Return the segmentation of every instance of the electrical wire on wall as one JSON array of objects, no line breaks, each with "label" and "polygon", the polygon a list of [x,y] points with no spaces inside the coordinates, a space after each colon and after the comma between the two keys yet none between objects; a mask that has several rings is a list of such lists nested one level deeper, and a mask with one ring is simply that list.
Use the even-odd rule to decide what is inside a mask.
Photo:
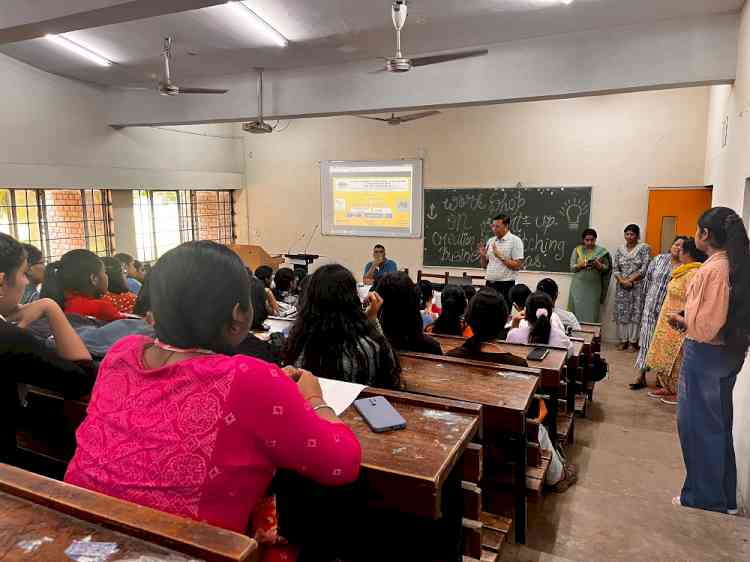
[{"label": "electrical wire on wall", "polygon": [[193,131],[172,128],[168,127],[158,126],[151,126],[148,128],[161,130],[181,134],[212,138],[234,140],[241,140],[244,138],[241,136],[234,136],[218,135]]}]

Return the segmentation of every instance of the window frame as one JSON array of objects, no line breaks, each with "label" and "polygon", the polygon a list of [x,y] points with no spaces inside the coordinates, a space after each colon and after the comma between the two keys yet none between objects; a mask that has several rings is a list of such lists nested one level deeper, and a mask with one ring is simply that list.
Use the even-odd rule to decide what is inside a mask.
[{"label": "window frame", "polygon": [[[216,227],[219,240],[212,238],[208,239],[224,244],[234,244],[236,240],[235,205],[235,190],[230,189],[220,190],[151,189],[133,189],[133,211],[135,223],[139,223],[138,214],[142,212],[141,207],[146,203],[148,216],[140,218],[142,226],[148,223],[151,232],[139,234],[136,228],[136,258],[140,261],[147,263],[157,260],[160,256],[157,241],[159,233],[156,222],[156,214],[154,210],[154,193],[176,193],[177,217],[176,229],[179,234],[180,244],[190,241],[199,240],[200,228],[199,219],[207,217],[217,217],[227,222]],[[219,207],[215,215],[199,214],[199,206],[202,202],[198,201],[198,195],[204,193],[216,194],[216,203]],[[221,194],[227,194],[229,198],[228,206],[221,198]],[[228,229],[228,236],[220,236],[226,229]]]},{"label": "window frame", "polygon": [[[50,225],[69,221],[49,221],[48,208],[66,206],[52,203],[47,200],[47,193],[54,191],[77,192],[80,200],[83,231],[84,248],[89,249],[92,241],[96,249],[92,251],[98,255],[112,255],[115,251],[114,224],[112,206],[111,190],[103,188],[41,188],[0,187],[0,190],[10,192],[10,225],[11,235],[19,241],[36,245],[36,241],[21,240],[18,235],[18,206],[16,195],[18,191],[33,192],[35,197],[35,204],[21,204],[22,207],[35,208],[37,217],[35,223],[27,222],[22,224],[36,224],[40,234],[40,239],[38,243],[43,254],[45,262],[49,263],[53,257],[57,259],[62,256],[52,255],[52,242],[70,239],[65,237],[50,238]],[[92,225],[89,216],[89,206],[93,214],[93,223],[102,222],[103,234],[97,234],[96,224]],[[98,237],[104,237],[104,249],[99,249],[98,243]],[[95,203],[95,194],[98,190],[101,194],[101,203]],[[92,204],[88,204],[87,195],[91,196]],[[97,208],[101,209],[101,219],[98,215]]]}]

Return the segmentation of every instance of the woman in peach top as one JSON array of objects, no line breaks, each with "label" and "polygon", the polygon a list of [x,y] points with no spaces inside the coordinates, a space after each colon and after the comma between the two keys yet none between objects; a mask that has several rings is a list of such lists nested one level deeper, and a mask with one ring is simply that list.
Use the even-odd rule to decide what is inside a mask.
[{"label": "woman in peach top", "polygon": [[674,504],[733,514],[737,513],[736,490],[737,475],[732,433],[733,417],[732,395],[737,376],[744,362],[750,335],[750,252],[747,232],[741,218],[730,208],[716,207],[705,212],[699,220],[695,238],[697,247],[708,255],[708,259],[694,276],[688,288],[684,313],[670,313],[670,323],[676,328],[686,332],[682,369],[678,392],[678,429],[687,473],[680,497],[673,499]]}]

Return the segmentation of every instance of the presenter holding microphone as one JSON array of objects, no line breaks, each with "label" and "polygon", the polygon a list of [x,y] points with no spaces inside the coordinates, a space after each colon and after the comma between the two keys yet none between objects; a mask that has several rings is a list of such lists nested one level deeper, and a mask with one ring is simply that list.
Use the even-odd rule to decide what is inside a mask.
[{"label": "presenter holding microphone", "polygon": [[522,266],[524,258],[524,249],[522,240],[510,232],[510,224],[511,218],[505,214],[499,214],[493,218],[491,226],[494,236],[487,241],[485,245],[479,244],[480,261],[481,267],[486,269],[486,285],[494,289],[506,299],[506,303],[510,302],[509,293],[515,282],[517,272]]}]

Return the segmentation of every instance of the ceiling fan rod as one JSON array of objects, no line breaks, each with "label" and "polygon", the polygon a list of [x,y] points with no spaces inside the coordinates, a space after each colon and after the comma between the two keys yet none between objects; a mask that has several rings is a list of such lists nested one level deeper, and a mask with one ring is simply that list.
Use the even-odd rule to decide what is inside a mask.
[{"label": "ceiling fan rod", "polygon": [[164,80],[166,84],[171,84],[170,60],[171,56],[172,40],[171,36],[164,39],[163,57],[164,63],[164,69],[165,73]]},{"label": "ceiling fan rod", "polygon": [[263,69],[258,67],[258,74],[259,72],[257,88],[258,104],[258,119],[259,123],[263,124]]},{"label": "ceiling fan rod", "polygon": [[406,1],[400,0],[396,0],[392,6],[392,19],[396,32],[396,58],[403,58],[401,44],[401,31],[405,23],[407,15],[407,5]]}]

